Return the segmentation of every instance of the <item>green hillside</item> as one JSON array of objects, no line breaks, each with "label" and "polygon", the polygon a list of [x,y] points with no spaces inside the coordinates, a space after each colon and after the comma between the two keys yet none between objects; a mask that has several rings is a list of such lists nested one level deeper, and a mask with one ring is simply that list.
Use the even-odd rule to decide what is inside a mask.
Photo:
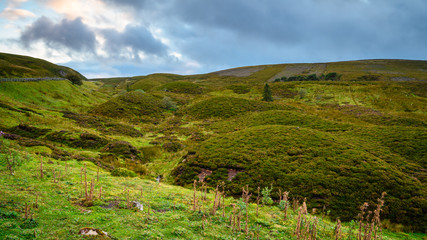
[{"label": "green hillside", "polygon": [[59,66],[44,60],[25,56],[4,53],[0,53],[0,78],[23,78],[58,77],[63,78],[70,74],[77,75],[82,79],[86,79],[85,77],[76,71],[70,68],[62,66]]},{"label": "green hillside", "polygon": [[[244,67],[197,75],[154,74],[142,76],[83,81],[82,85],[74,85],[70,81],[0,82],[0,142],[0,179],[2,184],[0,202],[0,238],[13,239],[27,238],[50,239],[81,239],[77,232],[84,227],[93,227],[108,232],[115,239],[245,239],[259,235],[260,239],[298,239],[298,226],[312,231],[317,220],[317,239],[333,239],[337,216],[343,223],[341,239],[357,239],[360,208],[365,201],[369,204],[364,216],[366,222],[368,211],[372,211],[366,226],[370,226],[374,211],[382,192],[386,192],[380,218],[384,239],[424,239],[427,222],[427,170],[427,61],[391,60],[364,60],[344,62],[309,64],[284,64]],[[26,62],[19,57],[9,58],[9,64],[31,69],[46,76],[57,71],[42,60]],[[96,193],[103,186],[103,196],[87,201],[82,173],[85,163],[88,168],[88,189],[100,166],[100,180],[95,183]],[[212,214],[217,184],[226,195],[224,209],[219,205],[217,214]],[[247,186],[252,195],[249,199],[248,230],[246,234],[246,204],[242,199],[242,188]],[[40,197],[40,208],[31,207],[33,215],[25,219],[25,203],[34,206],[36,194]],[[281,193],[289,190],[288,201],[289,218],[283,219],[285,202],[280,203]],[[265,83],[270,85],[273,102],[262,101]],[[24,71],[15,76],[9,68],[0,68],[12,77],[31,77]],[[145,208],[142,212],[129,205],[131,200],[142,202]],[[309,214],[297,217],[304,198]],[[193,180],[197,180],[197,204],[194,212]],[[207,200],[201,200],[201,184],[208,186]],[[41,179],[39,169],[43,158],[45,178]],[[256,215],[258,188],[261,196],[258,216]],[[160,176],[161,184],[153,181]]]}]

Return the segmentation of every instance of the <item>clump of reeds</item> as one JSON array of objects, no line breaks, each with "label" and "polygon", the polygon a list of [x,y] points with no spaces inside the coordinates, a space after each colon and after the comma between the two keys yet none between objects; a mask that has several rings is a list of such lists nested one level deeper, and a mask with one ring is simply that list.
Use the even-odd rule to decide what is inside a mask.
[{"label": "clump of reeds", "polygon": [[40,160],[40,170],[39,168],[40,172],[40,179],[43,179],[43,158],[40,158],[41,162]]},{"label": "clump of reeds", "polygon": [[220,204],[221,196],[221,192],[219,192],[219,186],[217,185],[215,192],[215,196],[213,204],[213,207],[211,213],[213,215],[215,215],[218,208]]},{"label": "clump of reeds", "polygon": [[339,218],[337,218],[337,224],[335,228],[334,234],[335,238],[335,240],[339,240],[341,237],[341,226],[342,228],[341,222]]},{"label": "clump of reeds", "polygon": [[260,188],[258,185],[257,190],[257,207],[256,216],[258,217],[259,212],[259,208],[260,194]]},{"label": "clump of reeds", "polygon": [[[359,213],[359,229],[357,237],[358,240],[369,240],[373,239],[375,240],[381,237],[378,233],[382,232],[382,228],[380,218],[380,214],[382,210],[381,208],[384,206],[384,199],[386,195],[386,192],[383,192],[378,200],[377,208],[373,211],[375,212],[369,211],[366,217],[364,217],[366,211],[369,205],[366,202],[360,207],[361,213]],[[365,223],[362,221],[366,220],[366,222]],[[363,235],[362,233],[363,230]]]},{"label": "clump of reeds", "polygon": [[299,208],[296,227],[295,231],[295,235],[297,239],[297,240],[302,239],[315,240],[317,235],[317,226],[318,222],[317,217],[315,217],[311,220],[309,219],[307,215],[304,214],[304,209],[302,206]]},{"label": "clump of reeds", "polygon": [[246,219],[245,230],[245,234],[248,234],[249,230],[249,224],[248,226],[249,220],[249,207],[248,203],[250,198],[252,195],[253,194],[249,194],[248,186],[246,186],[246,190],[243,186],[242,191],[242,198],[246,205]]},{"label": "clump of reeds", "polygon": [[283,195],[282,200],[281,200],[284,204],[284,220],[288,219],[287,218],[288,202],[288,198],[289,192],[284,192]]},{"label": "clump of reeds", "polygon": [[197,209],[197,201],[196,192],[197,182],[198,181],[194,180],[193,185],[193,211],[196,211]]},{"label": "clump of reeds", "polygon": [[302,214],[307,215],[308,214],[306,202],[306,198],[305,197],[302,205],[302,212],[303,210]]}]

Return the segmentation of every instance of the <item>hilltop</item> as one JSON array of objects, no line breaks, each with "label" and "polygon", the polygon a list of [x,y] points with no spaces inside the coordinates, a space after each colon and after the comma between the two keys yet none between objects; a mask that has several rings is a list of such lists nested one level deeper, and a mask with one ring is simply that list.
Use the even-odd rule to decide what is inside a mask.
[{"label": "hilltop", "polygon": [[69,75],[77,75],[79,78],[87,80],[84,76],[72,69],[67,67],[57,65],[44,60],[27,56],[17,55],[4,53],[0,53],[0,78],[37,78],[52,77],[65,78]]},{"label": "hilltop", "polygon": [[[312,227],[314,216],[320,221],[318,239],[331,239],[337,216],[344,222],[343,238],[356,235],[361,205],[366,202],[370,205],[366,211],[374,211],[382,192],[387,192],[381,214],[384,239],[422,239],[426,234],[411,234],[407,232],[424,232],[427,224],[426,182],[427,154],[427,61],[393,60],[362,60],[345,62],[306,64],[282,64],[244,67],[197,75],[155,74],[140,76],[84,81],[82,86],[74,85],[69,81],[0,82],[0,131],[5,132],[1,154],[1,178],[6,195],[0,201],[2,229],[15,236],[37,232],[43,238],[65,237],[70,231],[77,240],[79,228],[94,227],[106,231],[118,238],[185,238],[189,239],[212,238],[245,238],[243,218],[241,231],[232,230],[228,218],[236,203],[236,211],[245,212],[245,205],[240,199],[246,186],[250,194],[249,232],[266,239],[296,238],[295,230],[298,220],[298,207],[294,209],[286,222],[281,218],[283,203],[279,204],[283,192],[289,191],[288,201],[296,206],[306,200],[307,209],[314,214],[305,219]],[[100,165],[101,184],[107,195],[89,204],[85,203],[80,172],[85,164],[92,179]],[[26,229],[27,220],[23,220],[25,199],[33,199],[38,194],[45,200],[43,208],[35,209],[37,224]],[[217,184],[224,187],[227,218],[211,215]],[[208,201],[198,199],[198,211],[193,212],[193,180],[202,181],[209,188]],[[255,216],[258,188],[265,191],[271,188],[269,195],[275,201],[261,208],[259,217]],[[19,164],[14,165],[15,173],[11,176],[7,158],[12,152],[20,158]],[[142,202],[152,210],[143,213],[127,205],[132,200]],[[261,101],[266,82],[271,87],[273,102]],[[42,158],[46,168],[46,178],[41,180],[36,171]],[[57,230],[48,233],[46,219],[58,219]],[[64,217],[50,213],[61,208],[68,211]],[[58,230],[64,227],[59,220],[68,226],[66,232]],[[51,71],[39,64],[40,72]],[[161,185],[153,182],[160,175]],[[144,219],[142,223],[135,223],[136,219]],[[119,222],[125,222],[125,230]]]}]

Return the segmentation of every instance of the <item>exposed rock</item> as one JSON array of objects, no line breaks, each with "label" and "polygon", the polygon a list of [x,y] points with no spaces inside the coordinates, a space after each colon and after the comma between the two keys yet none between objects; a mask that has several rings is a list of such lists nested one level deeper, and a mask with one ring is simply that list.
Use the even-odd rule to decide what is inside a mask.
[{"label": "exposed rock", "polygon": [[98,229],[87,227],[79,229],[79,233],[80,235],[91,236],[100,236],[104,239],[110,239],[110,236],[109,238],[108,233],[99,229]]},{"label": "exposed rock", "polygon": [[137,201],[132,201],[132,205],[141,211],[143,211],[143,204]]}]

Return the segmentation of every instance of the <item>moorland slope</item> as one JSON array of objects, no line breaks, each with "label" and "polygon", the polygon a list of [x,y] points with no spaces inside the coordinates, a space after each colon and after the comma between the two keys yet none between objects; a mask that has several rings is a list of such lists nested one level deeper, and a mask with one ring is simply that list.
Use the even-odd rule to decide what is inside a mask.
[{"label": "moorland slope", "polygon": [[[256,202],[258,186],[261,190],[272,188],[270,195],[275,201],[279,201],[279,192],[290,191],[288,200],[301,203],[305,198],[308,208],[324,219],[340,217],[344,221],[356,220],[362,204],[367,201],[372,212],[382,192],[387,192],[381,217],[383,226],[395,231],[411,231],[424,232],[427,225],[426,179],[427,137],[427,61],[391,60],[366,60],[346,62],[313,64],[286,64],[245,67],[206,74],[192,75],[156,74],[145,76],[85,81],[81,87],[66,81],[49,81],[17,83],[0,83],[0,127],[8,147],[2,150],[2,179],[7,187],[7,197],[0,201],[5,214],[22,213],[23,200],[31,193],[16,194],[17,189],[12,186],[13,181],[20,181],[20,188],[47,189],[47,183],[38,180],[32,185],[27,182],[40,157],[54,163],[48,171],[69,162],[77,173],[83,164],[91,162],[114,174],[133,176],[150,179],[160,176],[168,192],[186,192],[187,197],[149,195],[144,202],[161,201],[172,209],[175,204],[174,199],[185,205],[179,212],[169,211],[176,218],[194,219],[200,228],[184,225],[179,233],[167,230],[173,223],[164,229],[156,225],[165,237],[201,238],[205,224],[203,214],[197,217],[191,211],[191,195],[188,191],[168,184],[180,185],[191,188],[194,180],[203,180],[211,191],[223,183],[225,194],[236,197],[225,201],[238,203],[244,185],[252,194],[251,202]],[[123,204],[127,197],[113,188],[127,186],[135,191],[141,182],[108,176],[103,184],[110,186],[108,198],[85,207],[80,203],[79,187],[75,186],[68,200],[54,193],[56,203],[61,200],[70,209],[81,208],[111,219],[116,213],[120,217],[131,210],[113,206],[116,212],[112,215],[103,215],[101,206],[108,205],[115,199]],[[255,231],[257,223],[263,235],[273,228],[270,238],[296,236],[292,233],[299,213],[295,210],[292,220],[288,222],[270,222],[251,216]],[[16,174],[10,177],[6,157],[10,151],[29,158],[16,166]],[[226,226],[226,219],[212,219],[205,237]],[[261,101],[266,82],[271,87],[273,102]],[[406,239],[401,235],[397,236],[385,231],[389,239]],[[72,177],[58,186],[77,184]],[[327,235],[326,225],[320,239],[329,239],[333,235]],[[127,236],[125,231],[111,230],[118,236]],[[46,229],[41,219],[36,229]],[[155,209],[159,215],[164,210],[163,205]],[[98,225],[104,229],[109,225],[102,221]],[[262,212],[269,218],[275,219],[269,212]],[[85,227],[74,222],[72,228]],[[144,227],[155,226],[146,221]],[[41,71],[50,71],[40,64]],[[84,214],[72,213],[84,219]],[[17,203],[11,203],[8,199],[16,199]],[[351,235],[349,227],[346,236]]]}]

